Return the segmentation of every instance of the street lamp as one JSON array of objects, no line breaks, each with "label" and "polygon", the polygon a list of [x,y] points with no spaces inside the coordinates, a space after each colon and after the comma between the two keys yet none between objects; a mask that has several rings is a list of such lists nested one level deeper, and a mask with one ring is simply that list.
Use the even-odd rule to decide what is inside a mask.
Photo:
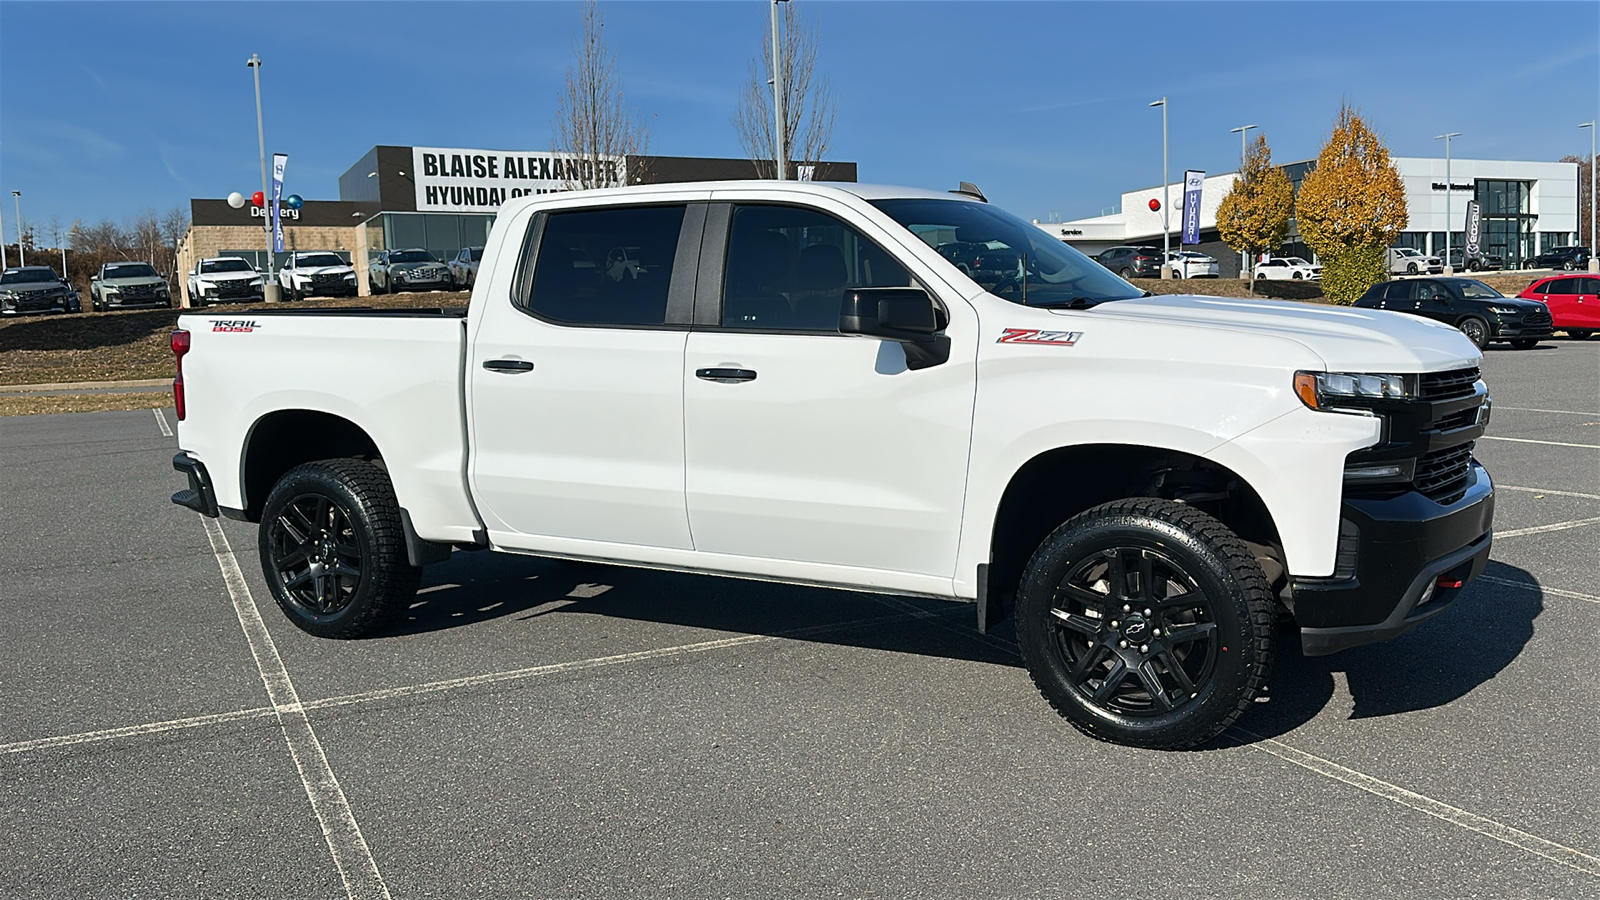
[{"label": "street lamp", "polygon": [[21,192],[14,189],[11,193],[13,194],[16,214],[16,229],[18,237],[19,266],[25,266],[25,250],[23,244],[23,219],[20,212],[20,200]]},{"label": "street lamp", "polygon": [[[246,65],[253,70],[258,131],[258,141],[262,182],[262,193],[268,204],[272,202],[268,184],[264,145],[264,131],[262,113],[259,72],[263,63],[257,54],[252,54]],[[270,210],[264,203],[263,210],[263,221],[267,244],[267,268],[266,277],[263,281],[263,299],[267,302],[274,302],[278,300],[278,284],[273,272],[274,268],[274,256]]]},{"label": "street lamp", "polygon": [[[1230,129],[1230,133],[1241,133],[1241,156],[1240,179],[1243,180],[1247,154],[1247,134],[1249,130],[1259,128],[1259,125],[1251,124]],[[1241,277],[1250,277],[1246,270],[1248,266],[1247,254],[1241,250]]]},{"label": "street lamp", "polygon": [[1163,253],[1161,270],[1161,278],[1166,279],[1170,271],[1167,265],[1170,258],[1170,193],[1168,173],[1168,104],[1166,96],[1158,101],[1151,102],[1149,106],[1153,108],[1159,106],[1162,110],[1163,136],[1163,191],[1162,212],[1163,234]]},{"label": "street lamp", "polygon": [[[1454,274],[1450,261],[1450,243],[1452,223],[1451,202],[1452,189],[1450,160],[1451,156],[1451,140],[1463,133],[1448,133],[1442,135],[1434,136],[1434,139],[1443,139],[1446,143],[1446,160],[1447,166],[1445,188],[1446,199],[1445,244],[1445,249],[1443,270],[1446,275]],[[1465,264],[1465,251],[1463,255]]]},{"label": "street lamp", "polygon": [[1600,272],[1600,259],[1596,255],[1596,162],[1596,119],[1582,124],[1576,127],[1590,129],[1591,141],[1591,151],[1588,162],[1591,172],[1590,215],[1589,247],[1590,251],[1589,270],[1592,273]]},{"label": "street lamp", "polygon": [[775,161],[778,180],[786,180],[785,113],[783,103],[783,75],[779,25],[778,4],[787,0],[771,0],[771,34],[773,62],[773,85],[775,128],[774,139]]}]

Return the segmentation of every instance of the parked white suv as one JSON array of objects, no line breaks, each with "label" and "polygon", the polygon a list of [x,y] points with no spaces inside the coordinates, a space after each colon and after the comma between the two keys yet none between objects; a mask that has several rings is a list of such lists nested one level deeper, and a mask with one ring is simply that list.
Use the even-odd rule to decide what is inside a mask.
[{"label": "parked white suv", "polygon": [[1272,257],[1256,265],[1255,276],[1256,280],[1320,280],[1323,268],[1299,257]]},{"label": "parked white suv", "polygon": [[1218,260],[1206,254],[1187,250],[1169,252],[1166,267],[1174,279],[1200,278],[1217,278],[1221,274]]},{"label": "parked white suv", "polygon": [[[366,636],[404,618],[425,565],[463,547],[975,602],[980,630],[1014,610],[1019,649],[1037,686],[1075,726],[1096,738],[1165,749],[1208,742],[1251,706],[1268,674],[1279,614],[1296,618],[1303,651],[1313,656],[1396,636],[1444,611],[1489,559],[1494,488],[1471,451],[1488,418],[1480,351],[1457,330],[1391,311],[1195,296],[1151,296],[1029,223],[973,197],[904,188],[769,181],[655,185],[518,198],[503,205],[486,244],[477,296],[466,310],[298,310],[182,316],[176,334],[179,468],[190,480],[174,503],[258,523],[261,572],[280,608],[299,629],[331,638]],[[965,274],[943,251],[951,245],[988,261]]]},{"label": "parked white suv", "polygon": [[247,260],[237,257],[218,257],[200,260],[188,275],[187,286],[191,306],[197,307],[220,302],[259,302],[264,300],[264,277]]},{"label": "parked white suv", "polygon": [[1436,256],[1428,256],[1413,248],[1401,247],[1388,249],[1388,263],[1390,273],[1411,275],[1424,274],[1440,274],[1443,270],[1442,260]]},{"label": "parked white suv", "polygon": [[353,266],[335,253],[326,251],[298,252],[290,254],[277,276],[285,300],[297,300],[312,296],[335,296],[352,297],[358,294],[357,277]]}]

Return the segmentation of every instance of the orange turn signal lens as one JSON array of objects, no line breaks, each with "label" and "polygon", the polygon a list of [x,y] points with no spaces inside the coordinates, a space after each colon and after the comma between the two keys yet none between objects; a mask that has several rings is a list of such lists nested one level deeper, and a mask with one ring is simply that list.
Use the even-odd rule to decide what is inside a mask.
[{"label": "orange turn signal lens", "polygon": [[1296,372],[1294,380],[1294,387],[1297,395],[1307,407],[1316,410],[1320,409],[1317,392],[1317,378],[1315,373],[1305,372]]}]

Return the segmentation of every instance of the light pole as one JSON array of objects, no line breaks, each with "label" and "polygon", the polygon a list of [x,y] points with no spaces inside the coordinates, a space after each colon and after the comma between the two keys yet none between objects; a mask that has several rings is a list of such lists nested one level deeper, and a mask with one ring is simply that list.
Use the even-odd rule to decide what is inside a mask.
[{"label": "light pole", "polygon": [[786,0],[771,0],[771,29],[775,126],[774,139],[775,164],[778,180],[786,180],[785,113],[783,102],[784,88],[779,23],[778,4]]},{"label": "light pole", "polygon": [[14,189],[11,193],[13,194],[16,214],[16,229],[18,238],[19,266],[25,266],[25,250],[23,246],[23,219],[20,212],[20,200],[21,192]]},{"label": "light pole", "polygon": [[1452,224],[1451,199],[1452,190],[1450,161],[1451,157],[1451,140],[1463,133],[1449,133],[1437,136],[1433,139],[1443,139],[1446,143],[1446,205],[1445,250],[1443,262],[1444,274],[1448,275],[1453,274],[1453,268],[1450,261],[1451,231]]},{"label": "light pole", "polygon": [[1170,212],[1169,208],[1170,192],[1168,173],[1168,104],[1166,96],[1160,100],[1149,103],[1150,107],[1160,107],[1162,111],[1163,135],[1163,168],[1162,189],[1163,193],[1162,208],[1163,240],[1163,253],[1160,278],[1166,279],[1170,273],[1168,266],[1170,258]]},{"label": "light pole", "polygon": [[278,300],[278,286],[274,273],[274,257],[270,210],[267,205],[272,202],[268,184],[264,145],[264,136],[259,73],[262,62],[257,54],[252,54],[246,65],[253,70],[258,131],[258,141],[262,182],[262,191],[265,202],[262,207],[264,228],[267,245],[266,261],[267,265],[266,277],[263,281],[263,299],[267,302],[274,302]]},{"label": "light pole", "polygon": [[[1248,152],[1247,147],[1247,134],[1249,130],[1259,128],[1259,125],[1251,124],[1230,129],[1230,133],[1241,133],[1241,157],[1240,180],[1243,180]],[[1249,279],[1247,253],[1241,250],[1241,277]]]},{"label": "light pole", "polygon": [[[3,219],[3,215],[0,215],[0,272],[8,267],[6,259],[6,251],[4,238]],[[0,208],[3,208],[3,204],[0,204]],[[20,248],[20,236],[19,238],[19,250]]]},{"label": "light pole", "polygon": [[1589,246],[1590,256],[1588,268],[1591,273],[1600,272],[1600,259],[1596,255],[1596,167],[1596,138],[1597,124],[1596,120],[1592,120],[1588,123],[1581,124],[1577,127],[1590,129],[1591,141],[1591,151],[1588,162],[1591,171],[1590,216]]}]

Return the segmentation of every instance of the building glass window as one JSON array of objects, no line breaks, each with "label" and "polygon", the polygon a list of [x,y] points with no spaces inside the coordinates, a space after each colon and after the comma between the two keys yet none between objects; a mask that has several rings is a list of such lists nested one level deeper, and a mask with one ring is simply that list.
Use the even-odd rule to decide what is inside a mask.
[{"label": "building glass window", "polygon": [[[1430,232],[1431,249],[1426,250],[1434,255],[1444,255],[1446,247],[1444,232]],[[1450,234],[1449,248],[1460,249],[1465,246],[1465,231],[1457,231]],[[1425,249],[1420,247],[1417,249]]]},{"label": "building glass window", "polygon": [[1426,242],[1427,234],[1419,232],[1401,232],[1395,239],[1393,246],[1401,248],[1412,248],[1422,252],[1427,252]]},{"label": "building glass window", "polygon": [[407,214],[390,214],[385,216],[386,245],[392,249],[417,249],[426,247],[427,237],[423,216]]},{"label": "building glass window", "polygon": [[1570,233],[1562,232],[1540,232],[1540,251],[1546,251],[1558,247],[1569,246],[1568,241],[1570,237]]}]

